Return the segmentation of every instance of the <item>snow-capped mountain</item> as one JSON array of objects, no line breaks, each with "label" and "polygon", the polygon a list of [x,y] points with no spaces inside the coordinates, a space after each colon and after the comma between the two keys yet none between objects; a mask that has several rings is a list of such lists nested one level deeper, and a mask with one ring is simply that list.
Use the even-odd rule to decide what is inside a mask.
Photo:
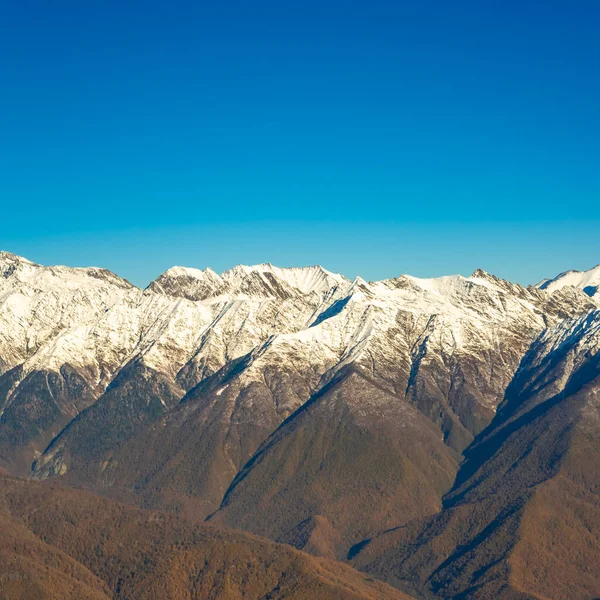
[{"label": "snow-capped mountain", "polygon": [[563,288],[566,286],[571,286],[582,290],[600,304],[600,264],[586,271],[582,271],[572,270],[564,272],[552,279],[542,280],[536,287],[552,292]]},{"label": "snow-capped mountain", "polygon": [[[106,270],[45,267],[8,253],[1,253],[0,266],[0,466],[27,475],[32,465],[37,479],[61,475],[66,482],[87,485],[145,505],[166,505],[203,517],[217,509],[233,481],[221,519],[239,527],[252,520],[258,533],[264,533],[260,520],[239,509],[251,496],[271,520],[263,525],[271,537],[292,536],[299,546],[315,544],[326,554],[340,557],[359,536],[374,534],[373,527],[398,523],[399,512],[386,509],[387,517],[370,520],[363,515],[349,516],[334,540],[328,533],[332,516],[322,512],[332,499],[320,492],[321,501],[278,521],[271,489],[263,483],[268,480],[289,494],[301,494],[291,476],[311,466],[300,464],[273,472],[260,470],[258,456],[285,456],[284,445],[294,439],[301,456],[310,438],[299,433],[306,430],[326,440],[333,421],[364,432],[351,440],[353,453],[362,448],[373,470],[394,483],[379,500],[369,499],[375,512],[395,502],[405,517],[434,510],[452,482],[462,451],[490,422],[530,343],[548,327],[597,307],[583,289],[568,285],[555,290],[515,285],[478,270],[473,275],[422,279],[406,275],[378,282],[352,281],[319,267],[281,269],[268,264],[235,267],[223,273],[182,267],[169,269],[142,291]],[[414,466],[402,472],[375,457],[393,446],[398,459]],[[314,485],[353,475],[339,468],[322,468]],[[409,481],[416,492],[402,499]],[[423,447],[435,448],[434,456],[425,457]],[[290,435],[272,437],[280,426]],[[366,500],[359,491],[353,499],[359,504]],[[243,485],[235,478],[244,468]]]},{"label": "snow-capped mountain", "polygon": [[238,297],[245,295],[286,298],[295,295],[322,295],[338,285],[344,285],[349,283],[347,279],[340,275],[334,274],[317,265],[303,268],[278,268],[268,263],[253,266],[239,265],[219,275],[209,268],[204,270],[182,267],[174,267],[168,270],[148,286],[148,290],[163,293],[177,297],[185,297],[191,300],[202,300],[229,294]]}]

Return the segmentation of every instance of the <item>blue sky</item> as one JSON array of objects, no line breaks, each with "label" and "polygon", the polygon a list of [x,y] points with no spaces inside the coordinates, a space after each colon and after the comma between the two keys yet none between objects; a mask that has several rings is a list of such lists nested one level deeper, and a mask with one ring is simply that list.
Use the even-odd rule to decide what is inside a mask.
[{"label": "blue sky", "polygon": [[105,2],[4,0],[0,5],[0,247],[40,262],[106,266],[142,286],[172,264],[225,269],[237,263],[272,262],[283,266],[318,263],[347,275],[376,279],[406,272],[422,276],[470,272],[478,267],[526,284],[568,268],[589,268],[600,261],[600,76],[599,2],[528,1],[312,2]]}]

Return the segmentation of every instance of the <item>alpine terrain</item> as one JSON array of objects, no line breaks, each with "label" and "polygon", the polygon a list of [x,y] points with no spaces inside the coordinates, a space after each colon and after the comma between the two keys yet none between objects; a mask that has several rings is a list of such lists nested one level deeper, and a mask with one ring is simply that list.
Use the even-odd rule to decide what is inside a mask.
[{"label": "alpine terrain", "polygon": [[600,266],[585,272],[570,271],[526,288],[477,269],[472,275],[421,279],[406,275],[382,281],[351,280],[320,267],[279,268],[269,264],[238,266],[224,272],[173,266],[143,290],[105,269],[43,266],[4,251],[0,255],[0,518],[7,534],[0,548],[0,598],[454,598],[559,599],[600,597]]}]

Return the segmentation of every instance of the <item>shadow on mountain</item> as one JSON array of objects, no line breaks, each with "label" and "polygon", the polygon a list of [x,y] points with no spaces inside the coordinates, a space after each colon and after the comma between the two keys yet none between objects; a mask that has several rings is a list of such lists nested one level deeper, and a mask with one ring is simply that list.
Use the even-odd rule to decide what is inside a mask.
[{"label": "shadow on mountain", "polygon": [[331,306],[320,314],[311,325],[311,327],[315,327],[324,321],[339,314],[344,308],[350,300],[351,296],[335,301]]}]

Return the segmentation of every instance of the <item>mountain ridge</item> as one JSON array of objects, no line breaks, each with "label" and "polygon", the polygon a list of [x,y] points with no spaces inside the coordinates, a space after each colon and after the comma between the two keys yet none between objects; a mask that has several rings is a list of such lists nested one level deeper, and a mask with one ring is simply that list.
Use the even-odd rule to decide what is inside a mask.
[{"label": "mountain ridge", "polygon": [[[405,575],[389,577],[387,550],[368,561],[366,557],[387,540],[386,530],[401,537],[432,521],[442,540],[459,539],[443,520],[465,511],[455,490],[467,480],[484,490],[493,480],[493,451],[526,416],[538,415],[531,399],[557,387],[580,364],[584,368],[596,351],[598,300],[585,286],[561,285],[554,290],[511,283],[479,269],[470,276],[419,278],[406,275],[374,282],[350,280],[319,267],[280,269],[268,263],[217,272],[173,266],[143,290],[99,268],[46,267],[3,253],[0,264],[0,469],[39,480],[85,489],[141,508],[167,510],[198,523],[205,520],[255,533],[331,559],[351,560],[413,593],[435,583],[430,575],[408,585]],[[579,418],[578,407],[563,413],[572,424]],[[548,437],[559,453],[566,438]],[[557,401],[557,411],[580,404]],[[486,459],[481,464],[469,459],[475,453]]]}]

